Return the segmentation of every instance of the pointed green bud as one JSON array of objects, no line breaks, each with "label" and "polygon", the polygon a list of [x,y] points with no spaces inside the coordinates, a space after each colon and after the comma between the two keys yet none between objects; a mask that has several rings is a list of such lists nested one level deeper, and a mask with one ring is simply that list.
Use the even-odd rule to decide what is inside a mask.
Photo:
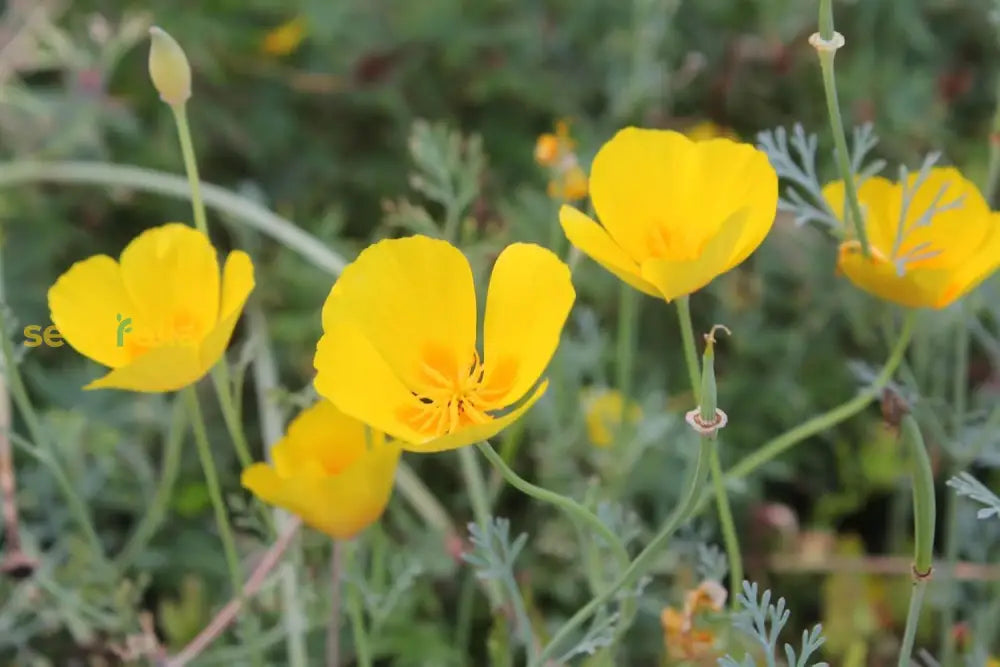
[{"label": "pointed green bud", "polygon": [[191,95],[191,69],[183,49],[170,35],[157,26],[149,28],[151,43],[149,58],[149,70],[152,81],[162,100],[170,106],[175,107],[183,105]]}]

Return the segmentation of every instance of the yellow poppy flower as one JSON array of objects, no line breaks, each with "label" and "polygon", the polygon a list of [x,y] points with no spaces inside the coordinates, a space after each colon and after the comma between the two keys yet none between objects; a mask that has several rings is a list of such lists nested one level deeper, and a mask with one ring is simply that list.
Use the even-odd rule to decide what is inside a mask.
[{"label": "yellow poppy flower", "polygon": [[986,667],[1000,667],[1000,659],[995,657],[991,657],[987,660]]},{"label": "yellow poppy flower", "polygon": [[65,340],[78,352],[112,369],[108,374],[86,385],[85,389],[114,388],[144,392],[162,392],[180,389],[201,379],[223,355],[246,300],[254,286],[253,267],[248,254],[235,250],[228,255],[221,277],[216,251],[204,234],[182,223],[172,223],[144,231],[124,248],[119,261],[101,254],[76,263],[49,288],[48,301],[52,320]]},{"label": "yellow poppy flower", "polygon": [[406,443],[404,450],[431,452],[457,448],[490,438],[521,416],[544,393],[547,381],[511,410],[535,386],[557,347],[561,330],[575,298],[568,267],[547,249],[531,244],[512,244],[500,254],[493,269],[486,302],[482,355],[477,351],[477,308],[471,268],[463,254],[449,243],[421,236],[381,241],[364,250],[341,274],[325,303],[322,315],[324,333],[318,344],[314,364],[318,372],[314,382],[318,392],[348,414]]},{"label": "yellow poppy flower", "polygon": [[298,49],[304,39],[306,32],[306,23],[302,17],[296,17],[270,30],[265,36],[261,44],[261,50],[265,53],[275,56],[286,56]]},{"label": "yellow poppy flower", "polygon": [[632,401],[628,401],[627,405],[620,391],[609,389],[592,389],[583,393],[582,399],[584,404],[586,428],[591,443],[598,447],[607,447],[613,443],[617,430],[621,427],[623,419],[627,419],[629,424],[636,424],[642,419],[642,408]]},{"label": "yellow poppy flower", "polygon": [[751,145],[720,138],[695,142],[676,131],[627,128],[618,132],[595,156],[590,177],[590,194],[601,225],[570,205],[561,207],[560,222],[570,242],[635,289],[669,301],[694,292],[745,260],[761,243],[774,222],[777,207],[778,179],[765,154]]},{"label": "yellow poppy flower", "polygon": [[[910,174],[906,188],[913,191],[903,217],[903,186],[881,177],[871,177],[861,184],[858,194],[864,213],[866,228],[870,244],[870,257],[864,258],[857,240],[845,241],[839,249],[838,267],[856,286],[882,299],[905,306],[940,308],[946,307],[978,285],[1000,265],[1000,217],[993,213],[975,185],[953,168],[931,168],[922,183],[918,183],[919,174]],[[844,189],[842,180],[826,185],[822,193],[835,213],[844,219]]]},{"label": "yellow poppy flower", "polygon": [[283,508],[301,517],[306,524],[337,539],[350,539],[378,519],[388,503],[401,450],[398,443],[386,440],[385,436],[341,412],[327,401],[321,400],[299,414],[290,424],[286,435],[272,449],[273,465],[257,463],[245,469],[241,477],[242,485],[267,503]]}]

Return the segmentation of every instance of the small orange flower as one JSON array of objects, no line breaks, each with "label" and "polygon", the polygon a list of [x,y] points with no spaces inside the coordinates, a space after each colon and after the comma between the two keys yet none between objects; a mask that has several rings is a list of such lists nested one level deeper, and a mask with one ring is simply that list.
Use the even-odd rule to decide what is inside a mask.
[{"label": "small orange flower", "polygon": [[710,656],[714,648],[716,637],[710,630],[694,628],[694,621],[702,610],[721,611],[727,596],[726,590],[716,582],[707,580],[685,595],[685,603],[682,611],[678,611],[672,607],[665,608],[661,615],[661,624],[663,628],[665,645],[669,656],[674,659],[692,659]]},{"label": "small orange flower", "polygon": [[536,143],[534,155],[537,163],[549,169],[551,177],[546,191],[551,198],[563,201],[575,201],[585,198],[588,194],[588,179],[586,173],[579,164],[575,151],[575,143],[570,134],[568,121],[560,120],[556,122],[555,133],[545,133],[539,136]]}]

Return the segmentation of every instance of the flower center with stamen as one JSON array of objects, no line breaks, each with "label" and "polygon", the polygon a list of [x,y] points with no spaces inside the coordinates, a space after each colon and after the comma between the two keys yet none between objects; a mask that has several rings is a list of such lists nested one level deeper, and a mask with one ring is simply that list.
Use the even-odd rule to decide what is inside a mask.
[{"label": "flower center with stamen", "polygon": [[487,423],[493,419],[486,411],[490,404],[483,395],[483,365],[478,353],[474,350],[460,362],[455,352],[438,348],[430,347],[425,350],[419,372],[420,386],[418,391],[412,391],[422,404],[418,407],[408,405],[400,416],[416,430],[429,436],[438,436],[452,433],[465,426]]}]

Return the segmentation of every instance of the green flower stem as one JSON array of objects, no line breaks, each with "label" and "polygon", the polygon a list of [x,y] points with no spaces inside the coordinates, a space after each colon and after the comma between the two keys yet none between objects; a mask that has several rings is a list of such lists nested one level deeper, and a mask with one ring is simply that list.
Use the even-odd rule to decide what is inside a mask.
[{"label": "green flower stem", "polygon": [[208,237],[208,230],[205,209],[201,194],[200,182],[195,154],[186,112],[186,105],[171,106],[175,120],[182,151],[183,159],[190,189],[195,227]]},{"label": "green flower stem", "polygon": [[[677,301],[686,360],[694,394],[699,404],[702,419],[709,424],[716,419],[717,400],[714,367],[714,336],[710,333],[703,357],[703,367],[699,367],[694,343],[693,330],[687,296]],[[730,570],[730,604],[736,607],[743,580],[742,556],[718,452],[718,438],[713,434],[709,436],[711,453],[709,461],[713,492],[715,496],[719,521]]]},{"label": "green flower stem", "polygon": [[735,609],[738,605],[738,598],[742,589],[743,575],[743,569],[741,551],[733,517],[726,490],[716,439],[711,446],[710,468],[711,480],[722,532],[724,545],[729,563],[730,571],[730,604]]},{"label": "green flower stem", "polygon": [[594,613],[603,605],[610,601],[617,592],[623,588],[632,585],[650,569],[675,532],[693,512],[699,491],[707,481],[712,444],[707,438],[700,438],[699,455],[695,464],[688,472],[687,480],[680,503],[660,530],[615,582],[602,593],[596,596],[561,626],[535,661],[530,663],[529,667],[541,667],[555,657],[555,653],[561,644]]},{"label": "green flower stem", "polygon": [[[807,438],[831,428],[857,414],[869,406],[881,393],[902,361],[912,335],[915,318],[915,311],[909,310],[904,320],[903,327],[888,359],[873,382],[854,398],[828,411],[810,419],[769,441],[734,465],[725,475],[725,482],[734,481],[746,477],[761,467],[784,453]],[[694,514],[699,513],[710,500],[710,492],[705,490],[699,499]]]},{"label": "green flower stem", "polygon": [[160,478],[151,505],[121,551],[114,560],[114,565],[118,573],[126,570],[147,545],[160,526],[167,513],[168,507],[179,472],[186,424],[186,410],[182,400],[175,400],[172,418],[162,456]]},{"label": "green flower stem", "polygon": [[62,466],[54,445],[45,432],[40,419],[33,406],[15,360],[12,344],[7,334],[8,326],[5,302],[0,302],[0,343],[3,357],[3,367],[6,373],[8,385],[15,404],[26,424],[32,440],[36,446],[41,447],[43,453],[62,493],[71,513],[83,531],[94,553],[102,563],[105,559],[105,554],[86,505],[80,497]]},{"label": "green flower stem", "polygon": [[834,61],[837,46],[832,44],[839,35],[834,30],[832,7],[832,0],[820,0],[819,19],[819,35],[823,43],[812,43],[817,50],[819,57],[830,125],[835,145],[835,156],[839,172],[843,181],[852,224],[864,256],[870,256],[870,249],[854,176],[851,169],[849,154],[836,85]]},{"label": "green flower stem", "polygon": [[224,357],[216,366],[212,368],[211,375],[224,421],[242,467],[246,468],[252,464],[253,460],[233,397],[231,389],[231,379],[229,369]]},{"label": "green flower stem", "polygon": [[[365,628],[360,586],[353,582],[347,589],[347,608],[352,630],[356,660],[357,667],[372,667],[372,658],[367,634]],[[344,562],[344,573],[349,572],[353,569],[359,544],[356,540],[347,546]]]},{"label": "green flower stem", "polygon": [[242,587],[243,574],[235,543],[234,537],[221,491],[218,475],[212,455],[210,443],[196,393],[192,385],[183,390],[184,398],[187,403],[199,456],[204,473],[209,494],[213,507],[216,523],[222,542],[234,596],[239,596]]},{"label": "green flower stem", "polygon": [[909,605],[906,624],[897,667],[909,667],[913,649],[920,612],[927,585],[927,580],[918,580],[914,582]]},{"label": "green flower stem", "polygon": [[[473,451],[468,447],[461,447],[458,452],[462,473],[471,502],[476,523],[485,528],[489,525],[491,514],[490,499],[482,471]],[[489,580],[485,582],[485,590],[493,610],[501,607],[503,603],[502,589],[498,581]]]},{"label": "green flower stem", "polygon": [[686,366],[688,371],[690,384],[694,394],[696,404],[700,403],[700,396],[701,376],[694,337],[688,296],[684,296],[675,300],[678,314]]},{"label": "green flower stem", "polygon": [[936,513],[933,469],[916,419],[910,413],[902,417],[900,428],[902,441],[912,459],[913,474],[914,557],[913,568],[914,582],[898,664],[899,667],[908,667],[912,652],[926,586],[932,574]]}]

